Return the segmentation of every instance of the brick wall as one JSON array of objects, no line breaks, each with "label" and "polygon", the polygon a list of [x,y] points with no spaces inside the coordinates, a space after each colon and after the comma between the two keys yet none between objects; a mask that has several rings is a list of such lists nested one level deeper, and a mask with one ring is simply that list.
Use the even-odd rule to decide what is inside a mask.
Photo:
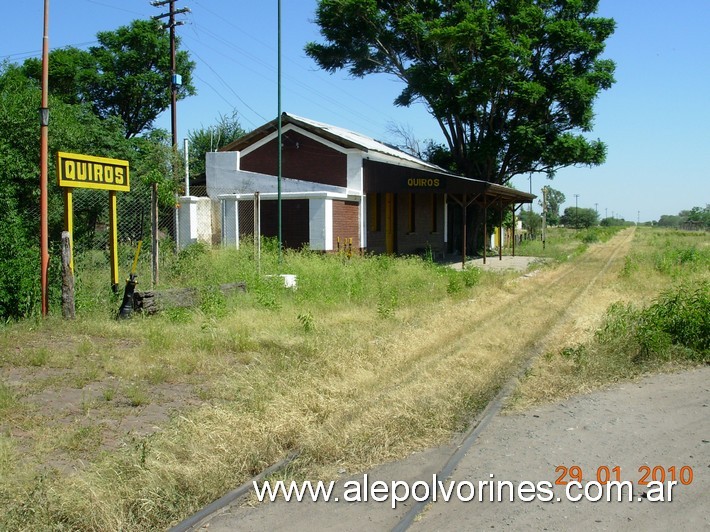
[{"label": "brick wall", "polygon": [[[282,175],[285,177],[344,187],[347,187],[347,156],[295,131],[289,131],[283,134],[282,165]],[[240,164],[241,170],[256,172],[271,175],[277,175],[278,167],[277,141],[274,140],[243,156]]]},{"label": "brick wall", "polygon": [[359,206],[358,202],[334,200],[333,203],[333,249],[337,251],[337,241],[339,237],[342,244],[345,239],[352,239],[352,247],[353,251],[360,249],[359,228]]}]

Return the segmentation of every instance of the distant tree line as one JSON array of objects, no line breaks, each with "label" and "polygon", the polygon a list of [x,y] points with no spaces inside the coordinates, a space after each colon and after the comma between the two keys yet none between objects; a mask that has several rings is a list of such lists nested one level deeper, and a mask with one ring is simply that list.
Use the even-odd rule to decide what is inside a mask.
[{"label": "distant tree line", "polygon": [[696,206],[689,210],[682,210],[676,215],[663,215],[659,218],[657,226],[665,227],[689,229],[710,230],[710,204],[706,204],[705,207]]}]

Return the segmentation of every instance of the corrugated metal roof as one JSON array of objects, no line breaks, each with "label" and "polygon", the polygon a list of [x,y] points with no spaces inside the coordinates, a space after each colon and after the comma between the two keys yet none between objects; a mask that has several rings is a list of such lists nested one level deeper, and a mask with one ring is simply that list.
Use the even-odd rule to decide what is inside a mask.
[{"label": "corrugated metal roof", "polygon": [[[354,148],[359,149],[369,154],[370,158],[396,164],[392,159],[398,160],[397,164],[442,173],[450,174],[452,173],[438,166],[415,157],[394,147],[361,134],[339,127],[283,112],[282,117],[282,126],[292,124],[326,139],[345,148]],[[276,120],[272,120],[226,146],[219,151],[240,151],[272,133],[276,130],[277,125]]]},{"label": "corrugated metal roof", "polygon": [[[282,117],[282,127],[291,124],[331,142],[348,149],[358,149],[364,152],[365,159],[397,166],[407,167],[448,176],[465,186],[483,191],[495,197],[510,201],[530,203],[537,196],[508,187],[458,175],[438,166],[415,157],[394,147],[361,134],[339,127],[283,112]],[[244,149],[273,133],[277,127],[277,120],[274,119],[224,147],[219,151],[239,151]]]},{"label": "corrugated metal roof", "polygon": [[339,127],[298,116],[284,113],[284,116],[288,116],[296,122],[306,124],[358,145],[363,149],[369,152],[373,152],[396,158],[415,166],[430,169],[438,172],[451,173],[438,166],[418,158],[392,146],[386,144],[377,140],[355,132]]}]

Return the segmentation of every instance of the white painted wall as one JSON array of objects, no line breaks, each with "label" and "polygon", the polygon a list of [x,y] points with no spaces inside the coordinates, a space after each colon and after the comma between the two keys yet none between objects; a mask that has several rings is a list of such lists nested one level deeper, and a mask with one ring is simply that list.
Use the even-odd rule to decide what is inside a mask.
[{"label": "white painted wall", "polygon": [[[255,192],[268,193],[277,193],[278,183],[275,176],[239,170],[238,166],[239,156],[238,152],[211,152],[206,154],[207,193],[210,198],[217,200],[220,194],[246,194]],[[338,194],[347,194],[346,188],[287,178],[282,178],[282,193],[327,192]]]},{"label": "white painted wall", "polygon": [[362,194],[364,190],[364,180],[363,159],[362,152],[358,150],[350,150],[347,154],[347,186],[349,194]]},{"label": "white painted wall", "polygon": [[226,246],[232,246],[239,249],[239,228],[238,205],[238,200],[239,196],[235,194],[220,196],[222,211],[222,244]]},{"label": "white painted wall", "polygon": [[309,199],[309,231],[310,249],[321,251],[329,251],[333,249],[333,199],[321,198]]}]

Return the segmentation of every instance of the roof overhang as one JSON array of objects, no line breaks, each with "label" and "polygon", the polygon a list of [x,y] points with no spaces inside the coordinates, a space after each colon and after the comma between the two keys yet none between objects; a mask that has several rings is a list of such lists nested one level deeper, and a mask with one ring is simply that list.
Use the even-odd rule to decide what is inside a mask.
[{"label": "roof overhang", "polygon": [[525,192],[501,185],[465,177],[450,173],[410,168],[374,161],[368,159],[365,163],[365,191],[378,193],[427,192],[433,192],[462,195],[467,194],[473,199],[477,195],[482,200],[500,201],[506,204],[532,203],[536,196]]}]

